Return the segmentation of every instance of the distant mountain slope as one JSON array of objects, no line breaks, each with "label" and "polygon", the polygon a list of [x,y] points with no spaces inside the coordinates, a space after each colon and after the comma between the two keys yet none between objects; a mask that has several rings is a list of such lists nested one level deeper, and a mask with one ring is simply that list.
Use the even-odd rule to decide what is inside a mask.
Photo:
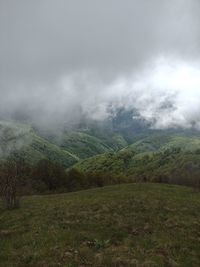
[{"label": "distant mountain slope", "polygon": [[83,131],[70,131],[62,135],[60,142],[56,143],[62,148],[67,150],[81,158],[87,158],[92,156],[110,151],[113,151],[118,150],[126,146],[127,146],[127,144],[125,140],[124,140],[122,136],[115,134],[111,136],[103,137],[100,138]]},{"label": "distant mountain slope", "polygon": [[[71,127],[66,126],[65,130],[54,129],[55,135],[50,131],[43,132],[38,130],[34,130],[30,125],[21,123],[0,121],[0,157],[4,158],[11,154],[16,158],[21,158],[31,163],[37,162],[39,160],[45,158],[59,163],[67,167],[71,166],[81,159],[86,159],[100,154],[114,153],[114,158],[117,154],[113,152],[121,150],[118,154],[129,154],[134,152],[134,159],[142,157],[146,154],[150,155],[151,153],[164,151],[169,148],[180,147],[184,150],[194,150],[199,147],[200,142],[200,138],[194,136],[195,132],[193,130],[189,131],[177,130],[154,130],[149,128],[149,126],[135,116],[134,112],[127,112],[120,110],[117,115],[103,122],[83,122],[79,125]],[[95,162],[94,167],[99,164]],[[89,159],[89,162],[94,159]]]},{"label": "distant mountain slope", "polygon": [[[129,145],[134,144],[133,149],[139,152],[163,150],[167,148],[164,146],[172,147],[178,145],[182,147],[187,146],[187,149],[198,145],[199,141],[196,142],[197,138],[193,139],[195,135],[200,137],[199,132],[192,130],[174,129],[160,130],[152,129],[145,121],[141,120],[134,111],[126,111],[122,110],[118,110],[117,114],[113,114],[113,117],[101,122],[97,121],[83,121],[81,124],[77,125],[70,131],[66,125],[66,131],[57,138],[50,139],[50,141],[78,156],[79,158],[83,159],[103,153],[115,151],[122,149]],[[191,137],[189,143],[187,137]]]},{"label": "distant mountain slope", "polygon": [[39,136],[35,130],[31,126],[24,124],[12,122],[0,122],[0,158],[3,159],[9,156],[18,159],[22,159],[29,163],[33,164],[42,159],[48,159],[56,162],[64,166],[68,167],[72,165],[77,162],[79,158],[66,150],[64,150],[54,144],[51,143],[45,139]]},{"label": "distant mountain slope", "polygon": [[134,180],[144,180],[161,181],[179,183],[190,184],[195,182],[191,179],[200,179],[200,138],[196,137],[188,137],[173,135],[159,135],[151,136],[133,144],[115,153],[107,153],[90,158],[75,164],[74,168],[88,175],[94,175],[99,174],[117,177],[128,177]]},{"label": "distant mountain slope", "polygon": [[0,158],[5,158],[9,156],[19,159],[23,159],[30,163],[34,163],[42,159],[48,159],[56,162],[66,167],[70,167],[80,159],[88,158],[95,155],[118,150],[128,145],[124,138],[119,134],[108,131],[102,131],[95,129],[87,129],[89,128],[78,130],[60,132],[60,135],[50,136],[43,134],[33,129],[30,125],[21,123],[0,121]]},{"label": "distant mountain slope", "polygon": [[184,150],[191,151],[196,150],[194,149],[200,148],[200,138],[198,137],[192,136],[176,135],[161,133],[156,133],[152,135],[151,135],[136,142],[135,143],[128,147],[128,149],[132,149],[138,153],[144,152],[148,152],[163,151],[170,148],[174,147],[178,147]]}]

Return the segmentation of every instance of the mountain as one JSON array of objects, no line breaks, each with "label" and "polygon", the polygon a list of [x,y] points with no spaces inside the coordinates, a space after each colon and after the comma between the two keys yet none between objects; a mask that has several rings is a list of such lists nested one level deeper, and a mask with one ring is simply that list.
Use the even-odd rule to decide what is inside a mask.
[{"label": "mountain", "polygon": [[0,158],[4,159],[8,157],[13,157],[16,159],[22,159],[29,163],[33,164],[42,159],[48,159],[66,167],[70,167],[80,159],[88,158],[94,155],[105,153],[111,151],[116,151],[128,145],[128,144],[122,135],[110,131],[106,131],[105,128],[98,128],[98,126],[91,128],[87,127],[83,127],[73,130],[68,130],[59,131],[55,134],[40,131],[28,124],[12,121],[0,121]]},{"label": "mountain", "polygon": [[121,134],[114,133],[110,133],[106,132],[103,134],[99,134],[101,133],[96,134],[89,129],[77,129],[76,131],[74,130],[70,130],[62,132],[59,136],[54,136],[49,138],[50,141],[65,150],[66,150],[75,155],[81,159],[87,158],[95,155],[100,154],[111,151],[115,151],[120,149],[128,145],[128,144]]},{"label": "mountain", "polygon": [[[174,134],[186,136],[192,136],[200,134],[192,130],[175,129],[161,130],[151,129],[150,125],[140,118],[137,115],[134,111],[127,111],[120,109],[111,117],[106,120],[102,121],[89,121],[83,119],[81,123],[71,126],[67,125],[61,130],[56,131],[52,133],[48,131],[39,131],[39,134],[50,142],[55,144],[63,149],[68,151],[76,156],[81,159],[85,159],[89,157],[104,153],[117,151],[137,141],[141,142],[140,141],[147,137],[148,139],[151,135],[155,139],[154,143],[156,144],[158,136],[162,134],[166,134],[166,138],[171,135]],[[165,142],[164,137],[160,142]]]},{"label": "mountain", "polygon": [[127,148],[124,149],[133,150],[138,153],[153,152],[159,152],[176,147],[176,148],[180,148],[185,151],[193,151],[199,148],[200,148],[200,137],[198,136],[191,136],[172,134],[168,134],[164,132],[162,133],[155,133],[148,136],[134,143]]},{"label": "mountain", "polygon": [[[120,109],[113,116],[104,121],[94,121],[82,120],[81,123],[72,126],[66,125],[61,129],[47,130],[42,130],[28,123],[0,121],[0,155],[1,159],[11,156],[22,159],[32,164],[41,159],[48,159],[56,162],[68,168],[80,160],[103,154],[99,158],[106,157],[104,154],[119,152],[120,155],[124,153],[130,153],[130,151],[137,153],[137,157],[141,157],[145,153],[160,152],[172,147],[180,146],[186,150],[198,147],[199,143],[198,139],[199,133],[193,130],[172,129],[166,130],[159,130],[153,129],[144,121],[140,119],[135,111],[127,111]],[[120,171],[117,175],[121,175]],[[99,165],[98,162],[94,164]]]},{"label": "mountain", "polygon": [[29,125],[20,123],[12,122],[8,122],[0,121],[0,158],[3,159],[10,157],[23,160],[28,163],[33,164],[37,162],[42,159],[48,159],[56,162],[64,166],[68,167],[72,165],[77,162],[79,158],[68,151],[61,148],[38,135],[37,131],[36,131]]},{"label": "mountain", "polygon": [[141,180],[145,180],[164,182],[168,182],[193,185],[200,177],[200,137],[192,137],[172,135],[162,134],[155,134],[134,143],[133,144],[114,153],[107,153],[86,159],[75,164],[73,168],[89,176],[101,175],[119,178],[124,177],[134,181]]}]

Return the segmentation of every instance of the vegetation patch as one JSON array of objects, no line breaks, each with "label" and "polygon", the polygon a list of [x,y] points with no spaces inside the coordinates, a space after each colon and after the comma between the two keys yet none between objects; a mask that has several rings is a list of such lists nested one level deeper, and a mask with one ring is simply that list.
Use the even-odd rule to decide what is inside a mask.
[{"label": "vegetation patch", "polygon": [[5,267],[81,266],[97,266],[101,267],[108,266],[178,266],[185,267],[200,266],[200,197],[199,193],[190,188],[168,185],[142,183],[112,186],[73,193],[54,195],[23,197],[20,209],[9,211],[0,206],[0,266]]}]

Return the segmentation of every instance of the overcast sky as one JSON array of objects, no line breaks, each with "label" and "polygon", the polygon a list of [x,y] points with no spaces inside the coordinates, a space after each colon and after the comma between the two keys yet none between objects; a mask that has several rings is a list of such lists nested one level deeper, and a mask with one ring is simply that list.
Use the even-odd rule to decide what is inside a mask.
[{"label": "overcast sky", "polygon": [[200,129],[200,0],[16,0],[0,0],[0,117],[7,117],[27,116],[41,124],[45,122],[50,124],[55,121],[66,122],[79,119],[81,115],[94,119],[103,119],[109,116],[110,107],[115,111],[119,106],[127,109],[136,108],[141,116],[152,123],[153,127],[162,128],[179,126],[187,128],[193,126]]}]

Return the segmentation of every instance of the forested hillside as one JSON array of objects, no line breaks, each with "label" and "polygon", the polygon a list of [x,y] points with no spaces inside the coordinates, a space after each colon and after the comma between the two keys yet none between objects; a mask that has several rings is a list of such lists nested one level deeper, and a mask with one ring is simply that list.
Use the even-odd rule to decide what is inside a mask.
[{"label": "forested hillside", "polygon": [[67,167],[72,165],[77,162],[79,158],[68,151],[61,148],[38,135],[37,131],[30,126],[26,124],[17,123],[13,122],[0,122],[0,155],[1,159],[12,158],[16,160],[23,160],[29,164],[34,164],[43,159],[47,159],[55,162],[59,164]]},{"label": "forested hillside", "polygon": [[[137,181],[146,181],[165,182],[189,185],[195,185],[199,184],[200,170],[200,137],[194,132],[181,131],[177,133],[173,132],[150,130],[144,130],[140,138],[136,135],[137,129],[136,125],[134,121],[130,125],[130,114],[126,114],[127,118],[123,124],[119,123],[119,127],[114,129],[114,121],[100,125],[94,123],[89,125],[82,125],[73,130],[66,129],[56,135],[49,136],[42,134],[36,129],[27,124],[12,122],[0,122],[0,156],[2,160],[13,158],[16,161],[23,161],[27,164],[33,166],[44,160],[57,164],[62,168],[68,168],[67,175],[67,180],[72,180],[75,185],[68,188],[75,189],[85,188],[93,186],[122,182]],[[130,129],[135,125],[136,129],[132,133],[132,138],[136,140],[130,145]],[[28,176],[32,176],[29,171]],[[129,138],[126,137],[129,133]]]},{"label": "forested hillside", "polygon": [[143,139],[115,153],[107,153],[84,160],[74,165],[74,169],[76,169],[88,176],[103,176],[108,179],[120,178],[120,180],[127,178],[131,181],[148,181],[165,182],[190,185],[198,184],[200,179],[200,137],[190,137],[173,135],[157,134]]}]

